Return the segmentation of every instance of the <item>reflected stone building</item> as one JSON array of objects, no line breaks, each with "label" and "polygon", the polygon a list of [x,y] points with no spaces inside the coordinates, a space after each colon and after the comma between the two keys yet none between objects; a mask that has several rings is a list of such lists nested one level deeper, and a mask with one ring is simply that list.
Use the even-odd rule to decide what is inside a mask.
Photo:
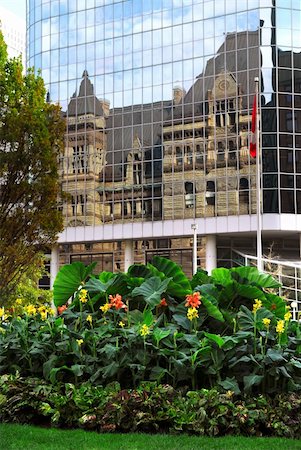
[{"label": "reflected stone building", "polygon": [[263,253],[268,255],[272,247],[275,258],[295,261],[300,259],[301,203],[301,95],[301,4],[288,0],[256,0],[239,2],[224,0],[150,0],[146,2],[131,0],[108,0],[66,1],[28,0],[28,65],[41,69],[52,102],[60,102],[66,121],[65,148],[60,160],[61,183],[67,198],[62,206],[66,227],[52,253],[52,270],[54,274],[60,264],[79,260],[86,262],[97,261],[99,270],[126,270],[131,263],[149,261],[156,254],[169,257],[182,265],[187,274],[192,274],[193,240],[197,238],[197,264],[209,271],[216,266],[238,264],[244,255],[256,255],[256,160],[249,155],[251,119],[256,77],[260,79],[260,98],[262,173],[261,183],[263,206]]}]

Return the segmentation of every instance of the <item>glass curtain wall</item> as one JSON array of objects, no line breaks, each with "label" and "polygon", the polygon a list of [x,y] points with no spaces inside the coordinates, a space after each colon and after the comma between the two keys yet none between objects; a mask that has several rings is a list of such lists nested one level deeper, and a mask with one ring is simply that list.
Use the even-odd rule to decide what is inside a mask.
[{"label": "glass curtain wall", "polygon": [[223,216],[256,213],[256,162],[249,152],[252,108],[255,88],[254,77],[260,78],[264,212],[300,213],[301,207],[301,119],[300,2],[292,0],[179,0],[28,0],[28,65],[41,70],[49,92],[49,100],[60,103],[66,119],[65,149],[59,161],[63,190],[69,194],[63,209],[66,226],[92,226],[112,223]]}]

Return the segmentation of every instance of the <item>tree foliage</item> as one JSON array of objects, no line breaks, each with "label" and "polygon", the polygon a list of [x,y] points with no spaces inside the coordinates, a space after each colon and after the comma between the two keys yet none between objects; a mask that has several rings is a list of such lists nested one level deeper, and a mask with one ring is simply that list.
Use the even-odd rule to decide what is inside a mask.
[{"label": "tree foliage", "polygon": [[5,294],[16,286],[19,279],[33,263],[38,252],[56,241],[57,233],[62,230],[62,216],[56,207],[60,194],[57,160],[63,146],[64,132],[64,122],[61,115],[59,106],[47,103],[45,86],[42,78],[31,69],[24,75],[20,58],[8,59],[5,41],[0,33],[0,304],[5,302]]}]

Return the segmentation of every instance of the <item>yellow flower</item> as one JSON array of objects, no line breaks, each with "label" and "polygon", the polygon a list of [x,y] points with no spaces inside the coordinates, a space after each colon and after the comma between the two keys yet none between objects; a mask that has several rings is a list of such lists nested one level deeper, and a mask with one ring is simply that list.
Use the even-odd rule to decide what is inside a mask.
[{"label": "yellow flower", "polygon": [[5,311],[4,307],[1,307],[0,310],[0,317],[2,317],[3,316]]},{"label": "yellow flower", "polygon": [[284,316],[284,320],[287,322],[291,319],[292,315],[290,311],[286,312]]},{"label": "yellow flower", "polygon": [[40,314],[42,320],[46,320],[47,318],[47,311],[41,311]]},{"label": "yellow flower", "polygon": [[140,329],[140,335],[144,337],[148,335],[149,333],[150,335],[150,332],[149,327],[145,324],[144,323]]},{"label": "yellow flower", "polygon": [[76,339],[76,341],[79,347],[83,344],[84,340],[82,339]]},{"label": "yellow flower", "polygon": [[30,315],[35,315],[37,311],[35,306],[31,304],[28,305],[24,307],[26,308],[24,308],[27,314]]},{"label": "yellow flower", "polygon": [[121,320],[118,324],[122,329],[125,325],[126,324],[122,321]]},{"label": "yellow flower", "polygon": [[54,316],[55,314],[55,310],[53,308],[49,307],[47,311],[48,311],[49,315]]},{"label": "yellow flower", "polygon": [[111,307],[111,304],[109,303],[107,303],[102,306],[100,306],[100,310],[105,314]]},{"label": "yellow flower", "polygon": [[45,306],[43,305],[38,308],[38,312],[41,313],[45,312]]},{"label": "yellow flower", "polygon": [[233,397],[234,393],[233,391],[229,390],[228,390],[225,395],[226,395],[226,397],[230,399],[231,398]]},{"label": "yellow flower", "polygon": [[17,298],[15,302],[17,306],[18,305],[21,305],[22,303],[22,299],[21,298]]},{"label": "yellow flower", "polygon": [[86,319],[86,321],[90,323],[91,325],[93,320],[91,315],[88,315]]},{"label": "yellow flower", "polygon": [[262,321],[265,327],[268,328],[269,328],[269,327],[271,320],[272,319],[267,318],[263,318]]},{"label": "yellow flower", "polygon": [[278,334],[282,334],[283,333],[285,328],[284,325],[285,324],[284,320],[279,320],[277,323],[276,327],[276,331]]},{"label": "yellow flower", "polygon": [[79,299],[81,303],[87,303],[88,299],[87,298],[88,291],[86,289],[82,289],[79,294]]},{"label": "yellow flower", "polygon": [[199,317],[197,308],[193,307],[192,308],[188,308],[187,317],[190,321]]},{"label": "yellow flower", "polygon": [[253,308],[252,312],[255,313],[262,307],[262,301],[257,299],[256,298],[254,305],[253,303]]}]

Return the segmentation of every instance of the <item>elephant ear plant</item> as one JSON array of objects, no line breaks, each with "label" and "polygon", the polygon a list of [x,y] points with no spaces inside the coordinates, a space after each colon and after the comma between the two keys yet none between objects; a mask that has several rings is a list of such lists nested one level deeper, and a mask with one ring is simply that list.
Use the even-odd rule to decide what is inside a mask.
[{"label": "elephant ear plant", "polygon": [[[262,301],[267,302],[270,294],[270,302],[274,298],[275,294],[267,292],[276,290],[280,285],[271,275],[259,272],[256,267],[238,267],[229,269],[225,268],[218,268],[213,270],[211,276],[208,276],[206,272],[197,273],[192,280],[192,284],[195,290],[200,290],[201,293],[211,293],[211,298],[215,298],[216,303],[219,307],[227,324],[227,329],[235,329],[236,317],[240,307],[244,305],[250,309],[256,298]],[[201,285],[198,285],[198,280],[201,280]]]}]

